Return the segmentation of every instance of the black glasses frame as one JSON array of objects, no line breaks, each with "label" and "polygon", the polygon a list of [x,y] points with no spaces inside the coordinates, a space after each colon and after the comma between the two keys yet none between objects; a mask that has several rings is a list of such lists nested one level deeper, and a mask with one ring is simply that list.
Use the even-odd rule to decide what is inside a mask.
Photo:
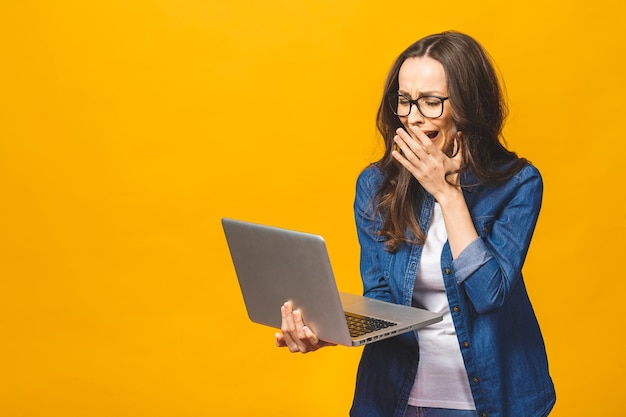
[{"label": "black glasses frame", "polygon": [[[443,114],[444,108],[444,102],[450,98],[448,95],[448,97],[436,96],[432,95],[426,96],[421,96],[414,100],[401,93],[393,92],[395,93],[387,93],[387,102],[393,114],[400,117],[404,117],[408,116],[411,112],[413,104],[415,105],[419,112],[423,117],[431,119],[438,118]],[[419,105],[419,100],[427,99],[430,98],[435,98],[441,101],[441,113],[437,116],[428,116],[423,113]],[[409,105],[409,109],[407,114],[398,114],[397,111],[398,98],[402,97],[408,101]]]}]

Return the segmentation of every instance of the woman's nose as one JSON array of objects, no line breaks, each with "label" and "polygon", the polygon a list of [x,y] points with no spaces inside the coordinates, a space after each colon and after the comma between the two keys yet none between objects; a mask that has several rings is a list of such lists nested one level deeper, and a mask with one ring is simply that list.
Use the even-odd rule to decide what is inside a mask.
[{"label": "woman's nose", "polygon": [[407,118],[408,123],[411,124],[423,123],[425,118],[423,116],[420,112],[417,106],[417,104],[413,104],[410,109],[410,112]]}]

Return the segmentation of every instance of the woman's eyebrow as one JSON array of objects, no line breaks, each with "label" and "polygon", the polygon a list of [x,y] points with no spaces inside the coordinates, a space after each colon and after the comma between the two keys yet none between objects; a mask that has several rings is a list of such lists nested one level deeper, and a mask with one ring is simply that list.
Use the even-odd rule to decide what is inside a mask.
[{"label": "woman's eyebrow", "polygon": [[[422,92],[419,92],[418,96],[416,97],[418,98],[426,96],[439,96],[443,94],[442,92],[436,91],[426,91]],[[400,89],[399,88],[398,93],[410,98],[412,98],[412,97],[410,93]]]}]

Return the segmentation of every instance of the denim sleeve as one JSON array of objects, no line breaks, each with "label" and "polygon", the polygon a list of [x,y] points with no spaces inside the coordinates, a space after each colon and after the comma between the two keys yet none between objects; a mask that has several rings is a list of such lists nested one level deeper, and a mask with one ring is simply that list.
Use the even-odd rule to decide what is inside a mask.
[{"label": "denim sleeve", "polygon": [[480,237],[471,243],[453,262],[456,280],[462,285],[468,297],[478,313],[487,313],[502,306],[522,278],[522,269],[535,228],[541,206],[543,187],[542,179],[537,169],[529,164],[504,185],[481,196],[483,207],[490,206],[490,210],[493,214],[490,219],[477,229]]},{"label": "denim sleeve", "polygon": [[482,266],[492,259],[493,256],[486,246],[482,239],[479,237],[470,243],[460,254],[457,258],[453,260],[453,264],[455,271],[455,276],[458,283],[460,284],[464,281]]},{"label": "denim sleeve", "polygon": [[354,212],[358,238],[360,246],[360,269],[363,286],[363,291],[365,296],[391,302],[390,290],[384,273],[383,260],[386,254],[384,238],[378,233],[382,226],[382,221],[375,211],[375,204],[374,199],[382,176],[376,167],[369,167],[360,174],[357,181],[354,205]]}]

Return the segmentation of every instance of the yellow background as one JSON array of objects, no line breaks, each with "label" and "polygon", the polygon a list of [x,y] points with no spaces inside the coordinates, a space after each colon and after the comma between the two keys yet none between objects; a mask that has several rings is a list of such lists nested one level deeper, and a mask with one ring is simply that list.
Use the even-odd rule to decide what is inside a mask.
[{"label": "yellow background", "polygon": [[613,0],[581,1],[532,0],[527,2],[301,0],[54,0],[0,1],[0,416],[345,416],[349,407],[360,349],[335,348],[302,357],[273,347],[273,330],[248,322],[219,221],[223,215],[324,234],[341,290],[359,291],[358,250],[352,217],[353,184],[359,171],[380,154],[374,119],[384,78],[395,56],[418,37],[447,29],[459,29],[478,38],[494,57],[506,81],[511,111],[506,131],[509,147],[533,161],[545,176],[544,206],[525,269],[526,281],[544,333],[558,396],[554,417],[626,416],[620,397],[624,388],[624,323],[619,315],[625,300],[624,258],[626,227],[623,171],[625,8]]}]

